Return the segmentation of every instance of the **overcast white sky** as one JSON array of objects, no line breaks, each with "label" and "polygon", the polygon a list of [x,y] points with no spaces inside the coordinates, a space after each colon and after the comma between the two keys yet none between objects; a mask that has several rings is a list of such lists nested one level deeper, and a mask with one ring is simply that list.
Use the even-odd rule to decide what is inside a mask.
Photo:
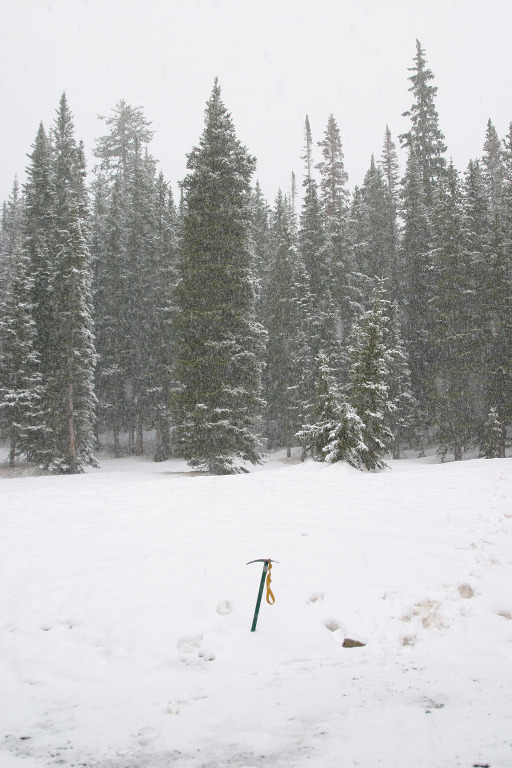
[{"label": "overcast white sky", "polygon": [[23,181],[29,152],[41,119],[47,129],[52,123],[60,95],[65,90],[75,118],[76,136],[84,140],[91,164],[94,140],[105,131],[96,115],[109,113],[119,98],[142,108],[157,134],[150,148],[173,187],[185,172],[185,157],[201,134],[205,106],[215,76],[219,77],[225,103],[233,116],[239,138],[258,159],[257,176],[268,199],[272,201],[279,186],[287,190],[292,169],[302,178],[303,122],[308,112],[315,142],[321,139],[330,112],[334,114],[340,127],[351,188],[362,181],[372,153],[380,155],[386,123],[395,138],[408,126],[401,113],[411,106],[407,68],[412,65],[416,38],[420,38],[439,89],[437,104],[449,151],[462,171],[471,157],[480,155],[489,116],[503,138],[512,120],[512,0],[240,0],[2,0],[0,38],[0,101],[2,105],[0,177],[0,201],[8,196],[15,173]]}]

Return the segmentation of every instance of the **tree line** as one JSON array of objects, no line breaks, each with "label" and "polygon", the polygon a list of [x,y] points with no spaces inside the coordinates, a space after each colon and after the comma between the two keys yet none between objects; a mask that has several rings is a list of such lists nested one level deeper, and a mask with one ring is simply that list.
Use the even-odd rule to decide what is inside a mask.
[{"label": "tree line", "polygon": [[333,114],[316,144],[306,116],[301,191],[294,176],[269,206],[258,183],[252,184],[256,161],[238,139],[217,80],[206,106],[204,132],[190,154],[177,202],[149,150],[153,132],[141,109],[120,101],[104,120],[105,134],[96,142],[93,181],[87,189],[83,145],[75,140],[72,113],[63,94],[51,130],[38,127],[22,190],[16,182],[3,208],[0,247],[0,427],[9,444],[9,463],[25,459],[53,472],[76,473],[95,463],[94,450],[108,436],[117,457],[127,450],[141,456],[148,430],[155,432],[155,461],[180,455],[193,467],[217,473],[241,471],[246,464],[260,462],[263,449],[301,445],[303,454],[325,461],[345,460],[358,468],[377,469],[409,447],[422,453],[429,443],[458,460],[475,443],[486,456],[505,456],[507,426],[512,423],[512,131],[502,140],[489,119],[481,153],[461,174],[449,159],[435,103],[437,89],[419,40],[410,73],[409,130],[398,138],[408,157],[401,175],[395,141],[386,126],[380,157],[372,157],[362,184],[349,191],[340,130]]}]

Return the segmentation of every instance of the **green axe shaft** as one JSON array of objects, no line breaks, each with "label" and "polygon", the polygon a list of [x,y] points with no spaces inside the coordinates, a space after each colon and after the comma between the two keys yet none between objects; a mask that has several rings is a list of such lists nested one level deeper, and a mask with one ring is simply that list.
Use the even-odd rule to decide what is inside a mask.
[{"label": "green axe shaft", "polygon": [[[264,564],[259,589],[257,601],[252,625],[251,632],[255,631],[258,618],[265,580],[268,571],[272,562],[277,562],[279,561],[274,561],[270,559],[259,559],[251,561],[248,564],[256,562],[263,562]],[[274,603],[275,599],[269,586],[267,596],[267,600],[271,605]]]},{"label": "green axe shaft", "polygon": [[256,628],[260,607],[264,586],[269,564],[269,561],[265,559],[259,589],[255,610],[254,616],[251,629],[251,632],[254,632]]}]

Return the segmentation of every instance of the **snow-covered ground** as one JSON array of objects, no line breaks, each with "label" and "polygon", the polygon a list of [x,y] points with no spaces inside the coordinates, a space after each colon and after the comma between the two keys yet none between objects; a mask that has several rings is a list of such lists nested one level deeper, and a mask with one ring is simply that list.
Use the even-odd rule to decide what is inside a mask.
[{"label": "snow-covered ground", "polygon": [[[448,768],[481,766],[512,767],[512,459],[476,460],[441,465],[430,459],[391,462],[391,470],[376,474],[360,473],[345,465],[288,463],[278,455],[248,475],[217,477],[188,475],[184,463],[104,459],[101,469],[78,476],[0,477],[0,768],[40,768],[48,766],[114,768],[305,768]],[[265,556],[280,561],[271,569],[275,606],[262,605],[256,633],[250,632],[262,565],[245,563]],[[344,648],[345,637],[366,645]]]}]

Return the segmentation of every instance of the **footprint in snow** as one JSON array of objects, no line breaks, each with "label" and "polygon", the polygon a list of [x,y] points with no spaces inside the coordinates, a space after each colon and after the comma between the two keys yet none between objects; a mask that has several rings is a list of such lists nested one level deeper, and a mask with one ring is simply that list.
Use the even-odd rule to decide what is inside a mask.
[{"label": "footprint in snow", "polygon": [[217,606],[216,611],[219,615],[224,615],[222,616],[228,615],[232,612],[233,608],[232,602],[228,600],[221,600]]},{"label": "footprint in snow", "polygon": [[197,654],[197,657],[205,661],[211,661],[215,660],[215,653],[210,650],[206,650],[201,647],[203,639],[203,635],[192,635],[184,637],[178,641],[177,646],[178,651],[185,654]]},{"label": "footprint in snow", "polygon": [[159,734],[157,731],[152,728],[148,727],[144,727],[137,733],[136,738],[140,746],[145,747],[150,745],[158,738]]},{"label": "footprint in snow", "polygon": [[322,602],[324,598],[324,593],[320,592],[316,592],[312,594],[311,594],[307,601],[308,606],[309,605],[317,603]]},{"label": "footprint in snow", "polygon": [[200,635],[190,635],[182,638],[178,641],[177,646],[178,651],[182,653],[192,653],[197,650],[200,646],[203,639],[203,635],[199,634]]}]

